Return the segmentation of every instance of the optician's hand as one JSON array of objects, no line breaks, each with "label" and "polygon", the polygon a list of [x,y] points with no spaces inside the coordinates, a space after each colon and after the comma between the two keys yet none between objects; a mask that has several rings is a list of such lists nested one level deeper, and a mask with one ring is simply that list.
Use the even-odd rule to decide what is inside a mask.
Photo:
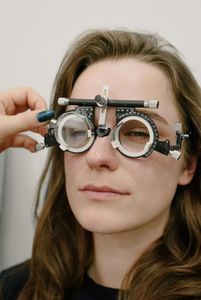
[{"label": "optician's hand", "polygon": [[[38,94],[30,88],[17,88],[4,91],[0,92],[0,152],[1,152],[10,147],[22,147],[27,149],[32,152],[35,152],[35,146],[37,142],[36,140],[26,134],[22,134],[22,132],[27,131],[32,131],[44,135],[47,131],[47,117],[53,112],[49,111],[43,113],[43,111],[47,110],[47,106],[45,100]],[[39,111],[41,113],[38,115]]]}]

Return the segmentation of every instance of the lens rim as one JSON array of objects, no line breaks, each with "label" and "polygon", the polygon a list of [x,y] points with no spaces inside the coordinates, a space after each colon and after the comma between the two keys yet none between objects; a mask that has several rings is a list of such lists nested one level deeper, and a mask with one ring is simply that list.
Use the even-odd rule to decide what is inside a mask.
[{"label": "lens rim", "polygon": [[[72,112],[67,112],[61,115],[57,120],[57,122],[55,128],[55,136],[57,141],[58,141],[60,149],[64,151],[68,151],[74,153],[80,153],[85,151],[89,149],[93,143],[95,138],[94,130],[94,126],[92,122],[84,115],[82,115],[74,111],[73,112],[71,111]],[[62,133],[62,129],[67,120],[73,116],[75,116],[85,122],[88,128],[88,133],[90,136],[89,141],[82,147],[73,147],[68,145],[64,139]]]},{"label": "lens rim", "polygon": [[[157,144],[159,137],[158,131],[156,126],[152,119],[151,119],[145,114],[141,112],[133,112],[133,114],[125,117],[119,121],[117,125],[113,131],[112,136],[112,142],[111,142],[114,148],[115,148],[125,156],[134,158],[145,157],[149,156],[154,150]],[[147,143],[142,151],[134,153],[130,152],[124,148],[120,142],[120,131],[122,127],[126,122],[130,121],[133,120],[141,122],[146,126],[149,132],[150,136],[149,142]]]}]

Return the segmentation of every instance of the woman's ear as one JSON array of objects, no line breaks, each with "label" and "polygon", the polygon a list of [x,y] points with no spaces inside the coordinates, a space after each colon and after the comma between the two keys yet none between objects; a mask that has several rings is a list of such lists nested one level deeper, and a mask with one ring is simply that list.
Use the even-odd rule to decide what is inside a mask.
[{"label": "woman's ear", "polygon": [[178,183],[178,184],[182,185],[186,185],[190,183],[195,173],[197,165],[197,157],[195,156],[191,156],[184,164],[183,169],[180,175],[180,177]]}]

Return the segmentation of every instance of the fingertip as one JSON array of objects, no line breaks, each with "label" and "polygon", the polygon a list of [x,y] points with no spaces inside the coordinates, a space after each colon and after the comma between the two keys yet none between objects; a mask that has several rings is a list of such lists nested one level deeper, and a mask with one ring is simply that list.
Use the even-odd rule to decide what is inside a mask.
[{"label": "fingertip", "polygon": [[38,129],[38,133],[43,137],[48,133],[48,129],[46,125],[44,128],[44,125],[43,127],[39,127]]},{"label": "fingertip", "polygon": [[30,153],[34,153],[37,152],[35,148],[35,146],[30,146],[32,147],[24,148],[27,149]]},{"label": "fingertip", "polygon": [[46,110],[47,108],[47,104],[45,100],[40,94],[30,87],[26,87],[26,91],[28,102],[29,103],[31,108],[37,110]]},{"label": "fingertip", "polygon": [[35,109],[38,110],[46,110],[47,108],[47,104],[44,99],[37,99],[36,102]]}]

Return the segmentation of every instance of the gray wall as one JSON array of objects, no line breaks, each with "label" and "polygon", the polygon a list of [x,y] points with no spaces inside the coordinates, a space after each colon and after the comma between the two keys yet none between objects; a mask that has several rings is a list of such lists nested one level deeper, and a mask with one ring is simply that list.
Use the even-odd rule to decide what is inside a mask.
[{"label": "gray wall", "polygon": [[[171,0],[167,1],[157,0],[126,0],[122,1],[114,0],[86,0],[82,1],[54,0],[0,0],[0,89],[19,86],[30,86],[37,90],[48,101],[54,76],[64,53],[70,42],[77,34],[84,30],[99,27],[126,27],[132,29],[146,29],[157,32],[162,35],[179,48],[188,63],[199,81],[201,81],[201,17],[201,0]],[[34,197],[38,179],[44,163],[46,152],[35,154],[31,154],[23,150],[6,150],[4,174],[3,178],[4,182],[2,198],[3,202],[0,217],[0,251],[0,267],[4,268],[22,261],[30,256],[34,229],[33,218]],[[2,154],[0,155],[3,162]]]}]

